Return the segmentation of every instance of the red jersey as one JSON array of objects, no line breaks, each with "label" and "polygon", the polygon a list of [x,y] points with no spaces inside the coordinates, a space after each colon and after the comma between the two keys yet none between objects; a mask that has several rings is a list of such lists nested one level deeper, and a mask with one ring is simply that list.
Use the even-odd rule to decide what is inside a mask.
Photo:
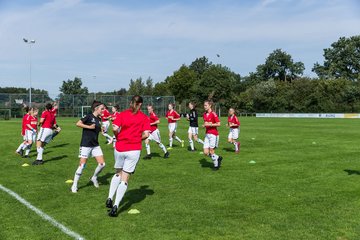
[{"label": "red jersey", "polygon": [[[159,120],[159,119],[155,113],[154,112],[149,115],[150,123],[151,124]],[[150,132],[151,132],[155,131],[158,127],[157,128],[157,124],[153,124],[155,125],[150,125]]]},{"label": "red jersey", "polygon": [[27,117],[30,115],[27,113],[23,116],[22,121],[22,128],[21,135],[24,136],[25,135],[26,123]]},{"label": "red jersey", "polygon": [[115,113],[111,114],[112,121],[116,121],[115,120],[120,114],[120,112],[113,112]]},{"label": "red jersey", "polygon": [[[28,116],[26,120],[26,130],[30,130],[34,129],[35,131],[37,130],[37,126],[38,120],[36,117],[29,115]],[[29,124],[31,127],[30,129],[28,126]]]},{"label": "red jersey", "polygon": [[168,123],[174,123],[178,120],[173,120],[175,119],[179,119],[180,117],[180,115],[174,110],[169,110],[168,112],[167,110],[166,117],[168,119]]},{"label": "red jersey", "polygon": [[232,126],[229,128],[238,128],[240,125],[240,123],[236,115],[234,114],[233,116],[229,116],[228,119],[229,127],[230,125],[230,123],[236,124],[238,126]]},{"label": "red jersey", "polygon": [[106,108],[103,112],[102,116],[101,117],[102,122],[105,122],[110,120],[107,118],[111,117],[111,114],[110,113]]},{"label": "red jersey", "polygon": [[44,119],[44,120],[41,127],[44,128],[48,128],[52,129],[55,123],[56,123],[54,114],[53,114],[50,109],[50,111],[48,110],[46,110],[42,112],[41,118]]},{"label": "red jersey", "polygon": [[[207,113],[205,112],[203,116],[204,122],[216,123],[220,122],[219,118],[218,118],[217,114],[211,111],[212,112]],[[206,134],[212,134],[217,136],[218,134],[219,136],[218,132],[217,127],[214,127],[206,126]]]},{"label": "red jersey", "polygon": [[140,111],[136,113],[132,113],[131,108],[122,112],[116,119],[113,123],[113,125],[122,128],[117,136],[116,143],[115,147],[118,152],[124,152],[138,150],[142,150],[142,133],[145,131],[150,131],[150,121],[147,115]]}]

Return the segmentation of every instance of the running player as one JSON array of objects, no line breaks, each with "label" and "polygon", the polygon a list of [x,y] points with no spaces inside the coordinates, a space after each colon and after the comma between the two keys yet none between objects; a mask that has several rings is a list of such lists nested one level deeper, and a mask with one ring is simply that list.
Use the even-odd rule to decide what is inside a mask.
[{"label": "running player", "polygon": [[147,157],[146,155],[145,159],[151,159],[151,156],[150,141],[155,141],[158,145],[164,152],[164,158],[168,158],[169,157],[169,153],[165,147],[161,142],[160,132],[157,126],[160,122],[159,118],[157,116],[154,112],[153,107],[152,105],[148,105],[147,108],[149,114],[150,124],[150,136],[145,140],[145,144],[147,153]]},{"label": "running player", "polygon": [[39,125],[41,125],[41,127],[39,133],[37,137],[37,157],[35,161],[34,160],[33,165],[39,165],[43,164],[43,155],[44,147],[49,138],[51,138],[52,134],[52,129],[55,128],[55,123],[56,125],[54,114],[53,116],[52,109],[53,107],[51,103],[47,103],[45,107],[46,107],[45,111],[43,111],[40,119]]},{"label": "running player", "polygon": [[184,147],[184,141],[182,140],[177,136],[176,135],[177,121],[180,120],[180,115],[176,112],[174,108],[176,106],[172,103],[171,102],[168,106],[168,110],[169,109],[166,114],[166,117],[168,121],[169,137],[169,146],[168,150],[171,150],[172,148],[173,142],[173,138],[174,138],[179,142],[180,142],[182,147]]},{"label": "running player", "polygon": [[212,111],[213,102],[208,100],[204,102],[204,108],[205,112],[203,116],[204,121],[204,125],[202,126],[206,128],[206,133],[204,143],[204,153],[206,156],[210,156],[213,162],[214,166],[213,170],[217,170],[220,168],[222,161],[222,157],[215,154],[215,150],[218,146],[219,135],[217,129],[220,125],[220,121],[216,113]]},{"label": "running player", "polygon": [[25,125],[26,125],[25,123],[27,118],[30,113],[30,108],[27,106],[25,106],[24,109],[25,113],[22,119],[22,126],[21,135],[23,140],[21,144],[20,144],[15,152],[21,156],[23,156],[24,151],[23,149],[25,146],[26,141],[25,140],[25,129],[26,129]]},{"label": "running player", "polygon": [[25,132],[25,141],[26,139],[25,147],[22,149],[26,151],[25,152],[24,158],[29,158],[29,154],[33,143],[34,142],[36,141],[36,137],[38,120],[37,117],[38,113],[38,109],[36,108],[31,108],[30,113],[27,118],[25,123],[26,127]]},{"label": "running player", "polygon": [[107,108],[107,107],[104,103],[105,108],[102,115],[101,114],[102,128],[102,135],[106,137],[107,141],[106,142],[107,144],[111,144],[113,140],[113,138],[107,133],[109,128],[110,124],[109,120],[111,119],[111,115]]},{"label": "running player", "polygon": [[95,100],[92,104],[91,110],[92,108],[93,113],[87,115],[81,119],[75,124],[82,129],[82,137],[80,145],[79,156],[80,160],[79,165],[75,173],[73,184],[70,190],[75,194],[78,190],[77,186],[83,170],[85,167],[88,158],[93,156],[96,160],[98,164],[95,170],[93,175],[90,179],[95,187],[98,188],[99,186],[97,179],[98,174],[102,171],[105,166],[105,163],[102,151],[98,141],[98,136],[101,130],[101,126],[100,119],[105,107],[102,103]]},{"label": "running player", "polygon": [[234,145],[235,147],[235,152],[238,153],[239,153],[240,149],[240,142],[237,141],[237,140],[239,136],[239,131],[240,123],[236,115],[235,116],[235,112],[234,108],[230,108],[229,111],[228,121],[227,125],[230,129],[228,137],[228,142]]},{"label": "running player", "polygon": [[[134,173],[137,164],[139,160],[142,147],[142,141],[149,137],[150,127],[150,122],[148,117],[144,113],[140,111],[143,101],[142,96],[133,96],[130,105],[130,109],[123,111],[120,115],[113,123],[113,130],[117,140],[116,143],[116,147],[114,151],[116,172],[111,181],[108,198],[106,201],[106,207],[111,208],[109,215],[113,217],[117,216],[118,207],[126,191],[130,175]],[[113,203],[113,198],[116,192],[114,204]]]},{"label": "running player", "polygon": [[191,151],[195,151],[193,139],[197,142],[201,144],[205,144],[204,143],[199,137],[198,139],[198,115],[196,109],[195,110],[196,106],[195,103],[191,102],[188,105],[190,112],[191,113],[187,114],[187,120],[189,121],[190,125],[188,131],[188,137]]}]

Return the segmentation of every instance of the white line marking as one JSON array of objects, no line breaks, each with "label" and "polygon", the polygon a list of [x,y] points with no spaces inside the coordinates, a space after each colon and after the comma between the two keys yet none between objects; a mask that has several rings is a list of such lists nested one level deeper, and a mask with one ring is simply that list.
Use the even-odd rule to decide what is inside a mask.
[{"label": "white line marking", "polygon": [[42,218],[46,220],[52,224],[54,226],[60,229],[61,231],[77,240],[85,240],[85,238],[75,232],[72,231],[60,223],[55,220],[55,219],[43,212],[39,209],[34,206],[19,195],[11,190],[5,187],[0,184],[0,189],[7,193],[16,199],[21,203],[31,210],[33,211]]}]

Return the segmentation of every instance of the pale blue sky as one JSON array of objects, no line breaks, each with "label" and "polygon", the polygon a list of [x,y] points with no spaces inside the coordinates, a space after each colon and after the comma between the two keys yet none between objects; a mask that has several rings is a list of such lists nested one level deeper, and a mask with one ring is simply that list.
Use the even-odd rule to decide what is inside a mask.
[{"label": "pale blue sky", "polygon": [[[310,70],[316,61],[322,61],[323,49],[342,36],[360,35],[360,3],[356,0],[271,0],[238,1],[232,0],[169,1],[161,0],[135,1],[127,0],[123,1],[107,0],[103,1],[89,0],[55,0],[51,1],[37,0],[30,1],[22,0],[0,0],[0,86],[29,87],[29,47],[21,41],[23,37],[35,39],[36,43],[32,46],[33,78],[33,87],[46,89],[52,94],[56,94],[63,80],[72,79],[76,76],[81,77],[90,91],[110,91],[128,87],[129,79],[134,78],[151,76],[155,82],[162,81],[182,64],[190,64],[196,57],[207,56],[211,61],[225,65],[244,76],[255,70],[256,66],[263,63],[270,52],[277,48],[281,48],[291,54],[295,61],[305,62],[305,76],[315,76]],[[220,54],[220,59],[215,54]]]}]

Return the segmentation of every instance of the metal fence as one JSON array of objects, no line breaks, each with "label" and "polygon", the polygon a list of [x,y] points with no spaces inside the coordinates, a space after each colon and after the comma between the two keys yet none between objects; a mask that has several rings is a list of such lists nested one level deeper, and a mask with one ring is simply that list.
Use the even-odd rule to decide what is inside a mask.
[{"label": "metal fence", "polygon": [[[46,103],[57,101],[59,104],[58,116],[65,117],[81,117],[82,113],[82,109],[86,109],[86,114],[89,109],[82,106],[90,106],[95,99],[104,103],[109,107],[117,104],[120,106],[120,110],[124,110],[129,107],[132,96],[106,95],[98,95],[94,94],[82,95],[65,95],[61,94],[52,98],[47,95],[39,94],[32,94],[32,106],[36,107],[43,111]],[[28,106],[29,100],[29,94],[8,94],[0,93],[0,118],[5,118],[1,114],[10,114],[12,118],[22,117],[24,104]],[[154,107],[154,111],[160,116],[164,116],[167,110],[168,103],[175,103],[175,96],[143,96],[144,102],[142,107],[142,111],[146,112],[146,106],[151,103]]]}]

